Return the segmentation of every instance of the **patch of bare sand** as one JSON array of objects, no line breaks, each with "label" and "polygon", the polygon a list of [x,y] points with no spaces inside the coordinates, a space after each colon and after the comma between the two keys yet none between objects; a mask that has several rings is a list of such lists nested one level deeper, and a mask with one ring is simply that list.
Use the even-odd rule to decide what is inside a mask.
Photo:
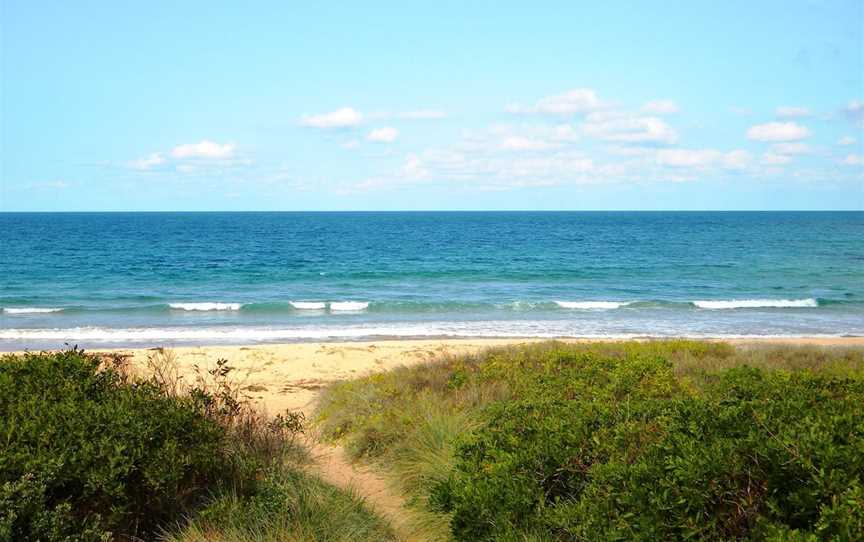
[{"label": "patch of bare sand", "polygon": [[[318,391],[331,382],[433,360],[439,356],[473,352],[492,346],[525,342],[507,339],[445,340],[377,341],[373,342],[273,344],[248,346],[208,346],[171,348],[171,353],[175,357],[181,373],[187,381],[193,381],[197,370],[208,370],[221,358],[227,359],[233,370],[232,377],[254,401],[273,414],[289,409],[311,414]],[[132,366],[144,370],[147,357],[156,353],[159,349],[124,349],[111,352],[125,354],[132,361]]]}]

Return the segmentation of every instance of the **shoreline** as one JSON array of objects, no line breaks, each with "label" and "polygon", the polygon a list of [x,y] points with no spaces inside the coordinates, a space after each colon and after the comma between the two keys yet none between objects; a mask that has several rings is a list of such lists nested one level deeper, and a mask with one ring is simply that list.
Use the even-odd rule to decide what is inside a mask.
[{"label": "shoreline", "polygon": [[[269,413],[274,414],[289,409],[311,414],[319,390],[333,382],[431,361],[441,356],[473,353],[494,346],[543,342],[551,339],[534,338],[427,339],[411,339],[339,342],[334,341],[300,343],[118,348],[87,348],[90,352],[120,354],[129,360],[134,371],[146,371],[147,357],[162,352],[170,352],[176,361],[181,374],[187,382],[194,380],[196,368],[202,371],[214,366],[219,358],[227,359],[235,381],[252,400]],[[864,347],[864,337],[804,337],[798,338],[724,339],[702,339],[739,345],[775,345],[841,347]],[[613,340],[579,339],[560,339],[571,343],[617,342]]]},{"label": "shoreline", "polygon": [[445,343],[471,341],[475,342],[512,343],[539,341],[554,341],[584,343],[594,342],[686,340],[744,344],[749,343],[834,346],[864,346],[864,335],[834,335],[828,334],[798,335],[685,335],[612,334],[579,336],[496,335],[375,335],[352,337],[312,337],[294,340],[254,341],[182,341],[158,340],[127,343],[120,341],[79,340],[67,338],[41,342],[53,346],[20,346],[10,339],[6,345],[0,340],[0,355],[17,354],[25,352],[55,351],[64,349],[57,343],[68,346],[76,345],[86,350],[103,352],[136,350],[206,348],[275,347],[310,344],[345,344],[411,342],[436,342]]}]

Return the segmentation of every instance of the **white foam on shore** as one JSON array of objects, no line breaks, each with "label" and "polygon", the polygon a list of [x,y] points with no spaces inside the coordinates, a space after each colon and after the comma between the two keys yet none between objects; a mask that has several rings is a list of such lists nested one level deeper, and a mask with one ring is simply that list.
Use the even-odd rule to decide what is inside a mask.
[{"label": "white foam on shore", "polygon": [[188,311],[231,311],[238,310],[242,307],[242,303],[200,302],[194,303],[170,303],[169,306],[171,309]]},{"label": "white foam on shore", "polygon": [[63,308],[50,308],[28,307],[22,307],[18,308],[3,308],[3,313],[12,315],[35,314],[54,313],[63,311]]},{"label": "white foam on shore", "polygon": [[616,309],[629,304],[629,302],[601,301],[554,301],[555,304],[562,308],[569,309],[592,310],[603,310]]},{"label": "white foam on shore", "polygon": [[697,300],[692,302],[697,308],[718,310],[723,309],[752,308],[807,308],[818,307],[818,300],[809,298],[796,300],[782,299],[753,299],[731,300]]},{"label": "white foam on shore", "polygon": [[331,302],[329,306],[331,311],[338,312],[351,312],[362,311],[368,308],[369,302],[343,301],[341,302]]},{"label": "white foam on shore", "polygon": [[185,328],[118,328],[84,327],[57,329],[0,329],[0,340],[30,340],[114,342],[167,341],[201,341],[236,342],[313,340],[342,338],[351,339],[379,336],[407,337],[414,336],[430,336],[435,330],[419,326],[355,326],[351,327],[314,327],[280,328],[240,327],[229,328],[219,327]]},{"label": "white foam on shore", "polygon": [[654,331],[650,333],[622,332],[602,332],[596,329],[550,328],[547,322],[508,322],[489,321],[464,324],[437,322],[409,325],[372,325],[280,328],[242,327],[164,328],[117,328],[89,327],[42,329],[0,329],[0,341],[86,341],[94,343],[148,343],[155,344],[169,342],[200,344],[245,344],[257,342],[289,342],[307,340],[355,340],[378,337],[393,338],[448,338],[461,337],[492,338],[575,338],[605,340],[616,340],[657,337],[752,339],[785,338],[837,338],[844,334],[804,333],[764,333],[743,334],[723,332],[705,333],[689,333]]},{"label": "white foam on shore", "polygon": [[300,310],[322,310],[326,309],[326,302],[294,301],[289,301],[290,305],[294,308]]}]

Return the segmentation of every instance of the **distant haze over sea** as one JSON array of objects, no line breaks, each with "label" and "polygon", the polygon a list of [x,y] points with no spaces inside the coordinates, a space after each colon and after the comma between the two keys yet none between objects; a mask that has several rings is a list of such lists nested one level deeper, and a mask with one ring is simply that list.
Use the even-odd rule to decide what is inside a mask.
[{"label": "distant haze over sea", "polygon": [[864,335],[864,212],[461,212],[359,213],[162,213],[0,214],[0,349],[55,348],[66,342],[87,346],[164,345],[447,336],[631,337],[636,336],[679,336],[700,337]]}]

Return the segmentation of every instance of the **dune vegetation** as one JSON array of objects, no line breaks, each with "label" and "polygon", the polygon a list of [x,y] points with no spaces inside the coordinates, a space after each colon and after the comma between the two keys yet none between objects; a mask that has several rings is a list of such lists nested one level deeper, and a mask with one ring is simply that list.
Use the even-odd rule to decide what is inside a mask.
[{"label": "dune vegetation", "polygon": [[[687,340],[581,344],[551,342],[494,348],[332,384],[320,396],[313,427],[296,412],[264,417],[232,382],[230,362],[222,360],[186,381],[169,351],[154,351],[146,368],[131,368],[122,357],[92,355],[78,350],[2,357],[0,368],[0,541],[24,540],[63,541],[154,540],[177,542],[454,540],[554,541],[577,540],[862,540],[864,530],[864,349],[735,345]],[[335,487],[323,481],[307,448],[311,433],[340,445],[353,460],[376,467],[406,503],[397,531],[362,499],[363,491]]]},{"label": "dune vegetation", "polygon": [[420,540],[845,540],[864,540],[864,353],[859,349],[766,346],[762,347],[686,341],[661,341],[640,343],[568,344],[554,342],[492,349],[479,354],[460,356],[335,384],[322,394],[316,418],[323,436],[343,445],[356,460],[376,464],[411,501],[413,526]]},{"label": "dune vegetation", "polygon": [[309,460],[297,437],[303,430],[303,417],[289,412],[273,417],[262,416],[230,381],[231,366],[223,359],[189,383],[183,381],[169,352],[155,352],[144,377],[135,375],[120,357],[90,355],[74,348],[64,352],[2,357],[0,366],[0,541],[44,541],[171,540],[176,542],[212,540],[394,540],[390,527],[367,509],[359,497],[328,485],[303,469]]}]

